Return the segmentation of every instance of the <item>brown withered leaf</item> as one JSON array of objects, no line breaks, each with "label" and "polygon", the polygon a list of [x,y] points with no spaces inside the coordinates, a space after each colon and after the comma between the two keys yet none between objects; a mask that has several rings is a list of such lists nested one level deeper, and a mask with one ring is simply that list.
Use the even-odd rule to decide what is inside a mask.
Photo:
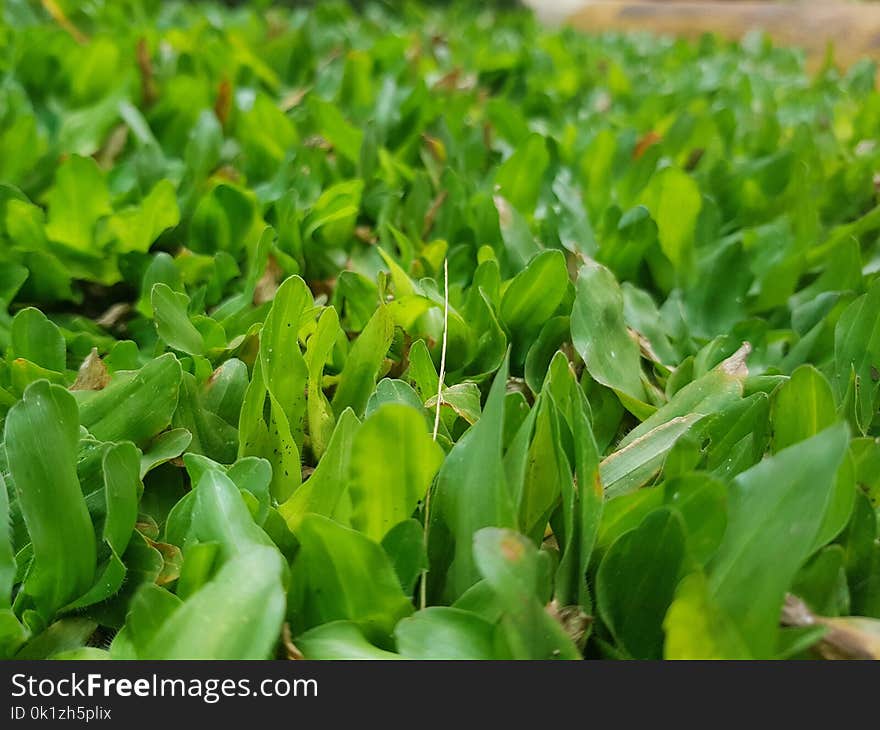
[{"label": "brown withered leaf", "polygon": [[178,546],[171,544],[157,541],[147,538],[149,544],[161,554],[163,558],[163,567],[156,579],[156,584],[161,586],[173,582],[179,578],[183,559],[182,552]]},{"label": "brown withered leaf", "polygon": [[101,390],[109,384],[110,380],[110,376],[106,366],[98,354],[97,348],[93,348],[79,368],[75,382],[70,386],[70,390],[75,391],[94,391]]},{"label": "brown withered leaf", "polygon": [[785,626],[808,627],[817,625],[825,627],[827,631],[814,647],[813,651],[823,658],[831,660],[880,660],[880,620],[861,617],[823,617],[812,612],[803,600],[789,593],[784,603],[780,622]]},{"label": "brown withered leaf", "polygon": [[637,143],[632,154],[633,159],[639,160],[649,148],[661,142],[663,138],[656,132],[652,130],[644,135]]},{"label": "brown withered leaf", "polygon": [[302,101],[312,88],[311,86],[305,86],[292,90],[283,96],[279,104],[279,108],[283,111],[286,112],[300,105]]},{"label": "brown withered leaf", "polygon": [[273,300],[277,291],[283,272],[281,268],[274,257],[270,255],[268,259],[264,273],[258,281],[254,290],[253,303],[258,306],[262,304]]},{"label": "brown withered leaf", "polygon": [[126,303],[117,303],[112,305],[99,317],[94,322],[103,328],[108,330],[115,327],[131,312],[132,308],[130,304]]},{"label": "brown withered leaf", "polygon": [[285,658],[289,660],[304,660],[305,658],[303,654],[293,642],[292,637],[291,630],[288,622],[284,622],[282,629],[282,643],[285,653]]},{"label": "brown withered leaf", "polygon": [[223,78],[219,85],[214,107],[214,111],[217,118],[224,128],[227,124],[232,106],[232,84],[227,78]]},{"label": "brown withered leaf", "polygon": [[559,623],[573,642],[579,649],[583,650],[591,623],[594,619],[584,612],[580,605],[560,606],[554,598],[545,608],[548,614]]},{"label": "brown withered leaf", "polygon": [[137,41],[136,52],[137,63],[140,75],[142,103],[145,108],[152,106],[158,98],[158,94],[154,77],[150,51],[146,38],[142,37]]},{"label": "brown withered leaf", "polygon": [[113,165],[118,157],[123,151],[128,140],[129,128],[126,124],[119,124],[114,127],[100,149],[96,151],[93,157],[101,168],[108,171]]},{"label": "brown withered leaf", "polygon": [[422,238],[426,238],[432,229],[437,215],[448,195],[448,191],[443,190],[435,197],[425,215],[422,233]]}]

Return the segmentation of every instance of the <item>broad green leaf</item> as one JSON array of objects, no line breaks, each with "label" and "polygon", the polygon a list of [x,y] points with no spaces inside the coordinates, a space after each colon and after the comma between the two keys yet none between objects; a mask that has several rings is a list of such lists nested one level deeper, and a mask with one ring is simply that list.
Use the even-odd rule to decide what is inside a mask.
[{"label": "broad green leaf", "polygon": [[[479,529],[489,526],[512,526],[516,525],[515,506],[507,485],[502,460],[502,448],[504,413],[504,400],[507,372],[506,362],[496,375],[481,417],[457,442],[442,464],[432,500],[432,510],[429,528],[429,556],[431,567],[428,573],[432,594],[454,600],[479,579],[472,550],[472,537]],[[441,553],[436,552],[433,539],[439,548],[441,539],[452,544]]]},{"label": "broad green leaf", "polygon": [[174,291],[164,283],[158,283],[153,286],[151,294],[151,301],[154,317],[159,335],[170,347],[192,355],[202,355],[206,353],[207,349],[203,336],[191,321],[187,312],[190,299],[184,294]]},{"label": "broad green leaf", "polygon": [[391,527],[408,518],[423,499],[443,459],[443,450],[431,439],[421,412],[407,406],[391,404],[382,407],[365,420],[354,436],[350,464],[351,525],[375,541],[381,541]]},{"label": "broad green leaf", "polygon": [[699,187],[692,177],[677,168],[667,167],[653,175],[648,185],[642,193],[639,202],[647,207],[656,223],[659,233],[660,246],[667,257],[678,270],[686,273],[690,265],[698,217],[703,203]]},{"label": "broad green leaf", "polygon": [[639,348],[628,332],[623,317],[623,299],[617,281],[609,270],[594,262],[588,262],[578,271],[577,292],[571,317],[572,342],[583,359],[590,375],[598,382],[637,400],[644,400],[645,394],[641,381]]},{"label": "broad green leaf", "polygon": [[209,379],[202,387],[201,400],[205,408],[215,414],[230,425],[237,426],[240,413],[249,381],[248,369],[245,363],[236,358],[230,358],[214,371]]},{"label": "broad green leaf", "polygon": [[10,334],[10,358],[22,358],[50,371],[63,372],[66,368],[66,348],[63,336],[57,326],[38,310],[30,307],[19,311],[13,319]]},{"label": "broad green leaf", "polygon": [[805,365],[798,368],[793,372],[790,380],[781,387],[775,395],[771,412],[773,427],[773,451],[778,451],[811,437],[832,425],[837,419],[835,403],[831,387],[827,380],[820,372],[810,365]]},{"label": "broad green leaf", "polygon": [[417,519],[407,519],[392,527],[384,536],[381,543],[384,550],[389,557],[394,567],[402,588],[407,595],[412,595],[419,577],[423,571],[428,567],[424,531],[422,524]]},{"label": "broad green leaf", "polygon": [[380,649],[367,641],[362,632],[354,622],[346,621],[335,621],[320,625],[296,637],[295,644],[306,659],[341,660],[397,660],[403,658],[398,654]]},{"label": "broad green leaf", "polygon": [[234,556],[256,551],[265,546],[274,547],[267,535],[256,525],[238,488],[229,476],[215,469],[209,469],[199,480],[194,490],[195,500],[192,510],[190,536],[201,542],[218,542],[225,556],[230,558]]},{"label": "broad green leaf", "polygon": [[466,660],[493,659],[498,658],[494,641],[495,627],[489,622],[475,614],[451,607],[430,607],[400,621],[395,629],[395,634],[398,650],[402,656],[413,659]]},{"label": "broad green leaf", "polygon": [[146,253],[162,232],[179,224],[180,217],[174,185],[168,179],[159,181],[137,206],[123,210],[110,218],[108,227],[117,240],[119,251]]},{"label": "broad green leaf", "polygon": [[[480,417],[481,408],[480,403],[480,390],[474,382],[463,382],[448,387],[444,387],[441,394],[441,408],[448,408],[472,426]],[[425,401],[424,407],[432,410],[436,408],[437,398],[436,394]]]},{"label": "broad green leaf", "polygon": [[54,622],[43,631],[28,641],[14,657],[19,660],[31,660],[48,659],[60,653],[82,648],[97,628],[96,622],[84,617],[67,617]]},{"label": "broad green leaf", "polygon": [[168,353],[151,361],[138,371],[117,372],[112,378],[110,385],[99,391],[77,391],[81,423],[97,438],[106,441],[129,440],[138,445],[145,444],[169,425],[178,401],[178,392],[181,381],[181,367],[174,354]]},{"label": "broad green leaf", "polygon": [[137,518],[138,510],[139,492],[142,488],[140,473],[140,451],[130,442],[124,442],[113,445],[105,451],[102,464],[107,510],[103,531],[103,539],[118,556],[123,554],[131,537]]},{"label": "broad green leaf", "polygon": [[336,341],[341,332],[338,315],[335,309],[329,307],[322,312],[318,321],[316,331],[308,341],[305,358],[308,371],[308,379],[307,418],[312,450],[318,460],[324,454],[334,429],[335,421],[332,409],[323,391],[323,377],[325,365],[331,354]]},{"label": "broad green leaf", "polygon": [[744,380],[746,375],[745,360],[751,348],[743,345],[738,351],[707,373],[678,390],[667,403],[627,434],[617,447],[624,448],[660,426],[678,418],[688,417],[694,415],[711,415],[721,411],[735,403],[742,397]]},{"label": "broad green leaf", "polygon": [[392,340],[394,328],[391,314],[386,307],[380,305],[350,350],[335,393],[332,402],[334,412],[338,415],[349,407],[360,417],[363,413]]},{"label": "broad green leaf", "polygon": [[[16,565],[12,539],[12,531],[10,527],[9,506],[9,495],[5,479],[0,473],[0,611],[7,609],[11,606],[11,593],[14,585],[16,572]],[[4,643],[0,639],[0,647]],[[1,649],[0,656],[4,656]],[[5,619],[0,619],[5,624]]]},{"label": "broad green leaf", "polygon": [[166,431],[158,435],[147,447],[140,457],[140,478],[142,479],[153,469],[182,455],[192,441],[192,434],[185,429],[179,428]]},{"label": "broad green leaf", "polygon": [[202,454],[221,463],[230,463],[235,460],[238,449],[238,436],[236,428],[205,407],[194,376],[183,372],[179,392],[178,402],[172,420],[173,431],[183,431],[189,434],[191,439],[188,449],[191,453]]},{"label": "broad green leaf", "polygon": [[290,616],[297,632],[332,621],[347,619],[355,622],[370,640],[387,643],[394,627],[400,619],[412,612],[412,605],[403,592],[389,560],[381,546],[364,535],[319,515],[307,515],[301,521],[296,532],[301,547],[292,567]]},{"label": "broad green leaf", "polygon": [[106,181],[96,162],[90,158],[72,154],[57,170],[54,185],[47,195],[48,213],[46,235],[52,240],[77,250],[95,255],[99,253],[94,244],[95,226],[98,220],[111,213],[110,197]]},{"label": "broad green leaf", "polygon": [[333,516],[342,497],[348,487],[349,467],[353,450],[354,436],[360,424],[350,409],[346,409],[340,416],[329,443],[314,472],[293,495],[279,506],[279,512],[292,530],[296,531],[305,514],[313,513],[327,517]]},{"label": "broad green leaf", "polygon": [[665,633],[664,658],[678,660],[702,660],[745,659],[751,658],[750,650],[739,634],[735,625],[718,604],[712,598],[707,580],[704,574],[697,572],[683,578],[676,589],[674,599],[667,612],[663,624]]},{"label": "broad green leaf", "polygon": [[877,365],[880,361],[880,294],[880,281],[874,283],[866,293],[851,303],[841,315],[835,328],[834,339],[834,384],[838,401],[844,403],[851,398],[855,424],[865,433],[877,411],[875,406],[880,383],[876,377]]},{"label": "broad green leaf", "polygon": [[837,425],[780,452],[738,476],[729,490],[727,533],[709,569],[710,595],[735,623],[751,654],[757,659],[772,656],[783,597],[800,565],[811,551],[831,496],[835,475],[847,448],[848,436],[845,426]]},{"label": "broad green leaf", "polygon": [[558,251],[545,251],[534,257],[525,268],[511,280],[504,291],[500,308],[500,318],[509,331],[525,337],[533,335],[541,325],[553,315],[565,296],[569,279],[564,255]]},{"label": "broad green leaf", "polygon": [[681,519],[673,509],[659,509],[649,514],[637,528],[620,536],[611,546],[600,564],[596,578],[596,598],[601,616],[621,648],[635,659],[660,659],[663,646],[663,618],[672,602],[686,553],[685,531]]},{"label": "broad green leaf", "polygon": [[283,566],[280,554],[273,547],[254,547],[236,556],[224,565],[213,579],[186,600],[172,613],[138,655],[142,659],[267,659],[278,638],[283,620],[285,603],[281,577]]},{"label": "broad green leaf", "polygon": [[293,276],[284,281],[277,291],[260,336],[260,351],[261,373],[270,397],[273,418],[280,418],[276,411],[281,411],[295,440],[301,431],[305,412],[305,390],[308,378],[307,366],[299,346],[298,335],[303,318],[313,305],[312,296],[305,283],[299,276]]},{"label": "broad green leaf", "polygon": [[485,527],[474,535],[474,559],[482,575],[497,595],[503,608],[501,623],[504,638],[512,657],[518,659],[581,659],[580,653],[562,627],[545,609],[541,602],[542,591],[549,567],[544,560],[546,556],[537,550],[525,537],[508,529]]},{"label": "broad green leaf", "polygon": [[76,473],[76,454],[79,438],[79,421],[76,402],[71,394],[59,386],[40,380],[28,387],[22,400],[13,407],[6,418],[4,436],[6,455],[17,497],[33,548],[34,558],[25,580],[23,589],[43,616],[50,618],[55,610],[83,593],[90,587],[95,574],[96,550],[94,531]]},{"label": "broad green leaf", "polygon": [[574,378],[563,356],[558,355],[553,362],[565,364],[560,384],[556,382],[558,370],[551,366],[550,381],[551,390],[556,392],[557,403],[564,403],[560,409],[564,414],[568,405],[567,425],[571,433],[574,456],[574,479],[564,478],[562,482],[562,500],[564,535],[561,560],[557,570],[555,588],[556,598],[564,605],[576,604],[588,610],[592,603],[586,580],[587,571],[596,540],[604,507],[605,497],[599,474],[599,455],[590,423],[590,411],[586,397]]},{"label": "broad green leaf", "polygon": [[529,215],[534,211],[541,189],[544,173],[550,162],[545,139],[540,134],[532,134],[522,144],[498,169],[496,182],[505,198],[519,211]]}]

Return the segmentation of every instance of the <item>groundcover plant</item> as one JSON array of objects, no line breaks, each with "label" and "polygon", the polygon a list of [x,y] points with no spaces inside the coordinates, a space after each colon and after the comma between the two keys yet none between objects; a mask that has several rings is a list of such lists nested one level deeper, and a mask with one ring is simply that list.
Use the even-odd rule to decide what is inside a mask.
[{"label": "groundcover plant", "polygon": [[880,102],[872,63],[805,74],[802,56],[755,36],[735,45],[709,38],[697,43],[543,30],[525,12],[379,3],[359,10],[323,2],[305,9],[120,0],[36,3],[6,0],[0,27],[0,522],[0,656],[24,658],[705,658],[868,657],[880,654],[880,560],[875,502],[880,492],[880,206]]}]

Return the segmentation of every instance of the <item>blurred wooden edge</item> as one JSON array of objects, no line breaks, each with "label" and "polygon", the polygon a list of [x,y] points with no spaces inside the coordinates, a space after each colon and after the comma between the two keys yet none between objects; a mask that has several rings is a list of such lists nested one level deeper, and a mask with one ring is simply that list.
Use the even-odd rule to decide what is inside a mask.
[{"label": "blurred wooden edge", "polygon": [[778,44],[799,46],[805,49],[814,67],[822,62],[826,55],[829,44],[833,45],[834,61],[847,67],[863,57],[880,58],[880,5],[827,2],[808,3],[746,2],[643,2],[586,2],[567,17],[566,22],[586,32],[617,31],[643,31],[694,38],[706,33],[713,33],[732,39],[738,39],[749,32],[759,30],[767,32]]}]

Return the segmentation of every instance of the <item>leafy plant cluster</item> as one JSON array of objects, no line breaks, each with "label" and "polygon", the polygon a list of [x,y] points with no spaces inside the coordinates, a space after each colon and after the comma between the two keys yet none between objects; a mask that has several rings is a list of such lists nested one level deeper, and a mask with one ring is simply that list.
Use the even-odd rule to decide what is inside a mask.
[{"label": "leafy plant cluster", "polygon": [[255,10],[141,0],[46,3],[6,0],[0,26],[0,528],[0,656],[27,658],[760,658],[877,655],[880,579],[876,502],[880,489],[880,208],[878,202],[880,103],[872,64],[806,76],[800,54],[755,37],[733,44],[541,30],[526,13],[412,5]]}]

